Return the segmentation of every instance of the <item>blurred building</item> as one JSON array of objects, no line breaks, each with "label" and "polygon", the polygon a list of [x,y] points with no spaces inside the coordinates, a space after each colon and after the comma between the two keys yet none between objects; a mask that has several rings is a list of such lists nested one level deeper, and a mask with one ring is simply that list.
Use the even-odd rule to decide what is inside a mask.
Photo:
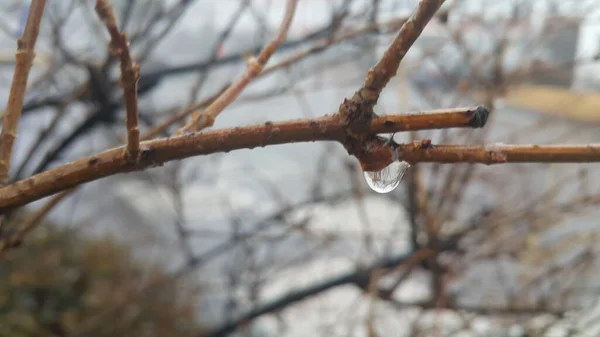
[{"label": "blurred building", "polygon": [[582,20],[578,18],[562,16],[555,16],[547,19],[538,43],[536,57],[543,64],[539,65],[550,70],[546,71],[535,71],[534,76],[529,78],[529,83],[562,87],[571,87],[574,79],[574,67],[577,62],[577,52],[580,39],[581,26]]},{"label": "blurred building", "polygon": [[[477,77],[484,79],[492,79],[494,68],[494,57],[490,57],[474,65],[469,56],[479,61],[486,54],[491,56],[499,53],[499,42],[506,36],[506,42],[502,67],[505,74],[512,74],[517,83],[570,88],[575,80],[575,70],[580,52],[582,19],[578,17],[558,15],[547,18],[538,25],[529,15],[511,22],[508,30],[494,31],[490,24],[478,22],[473,24],[461,23],[459,42],[444,29],[428,29],[415,45],[417,52],[411,50],[412,54],[430,55],[431,62],[425,61],[423,67],[415,68],[411,76],[415,82],[421,86],[432,89],[454,90],[460,81],[466,79],[472,72],[476,72]],[[481,29],[482,24],[489,27]]]}]

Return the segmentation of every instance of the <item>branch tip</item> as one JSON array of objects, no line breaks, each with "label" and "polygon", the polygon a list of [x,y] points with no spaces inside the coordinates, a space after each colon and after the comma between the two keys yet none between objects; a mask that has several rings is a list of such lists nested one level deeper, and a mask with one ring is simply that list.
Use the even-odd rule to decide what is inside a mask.
[{"label": "branch tip", "polygon": [[472,115],[471,121],[469,122],[469,126],[473,127],[474,128],[480,128],[484,127],[487,122],[488,119],[490,114],[490,110],[486,107],[482,105],[479,105],[475,110],[469,111]]}]

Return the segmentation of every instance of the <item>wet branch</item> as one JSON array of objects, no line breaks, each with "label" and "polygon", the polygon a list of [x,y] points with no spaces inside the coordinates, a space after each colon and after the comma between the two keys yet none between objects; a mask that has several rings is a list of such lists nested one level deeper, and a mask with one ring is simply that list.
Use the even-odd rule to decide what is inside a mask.
[{"label": "wet branch", "polygon": [[[150,167],[158,166],[170,161],[182,159],[193,156],[273,145],[298,142],[329,141],[337,141],[343,143],[348,140],[345,135],[346,124],[336,115],[312,119],[304,119],[273,123],[269,122],[263,124],[209,131],[201,133],[142,142],[138,160],[133,162],[122,156],[123,147],[119,147],[60,166],[19,181],[13,184],[0,189],[0,211],[3,212],[75,186],[119,173],[143,170]],[[383,116],[374,119],[370,130],[374,133],[390,133],[403,131],[460,127],[479,128],[484,126],[490,111],[481,106],[473,109],[452,109],[402,115]]]},{"label": "wet branch", "polygon": [[[135,162],[128,161],[121,155],[123,148],[119,147],[54,168],[0,189],[0,213],[8,210],[79,185],[119,173],[138,171],[161,165],[167,162],[200,155],[281,144],[299,142],[328,141],[345,142],[345,124],[335,115],[314,119],[307,119],[275,123],[269,122],[259,125],[232,128],[142,142],[139,161]],[[474,146],[452,145],[434,145],[429,141],[425,140],[407,144],[400,144],[401,159],[411,162],[428,162],[451,163],[466,162],[487,164],[510,163],[564,162],[600,162],[600,145],[502,145],[498,144]],[[380,117],[374,120],[372,132],[378,133],[414,130],[419,125],[408,122],[413,118],[417,121],[425,121],[427,114],[403,115],[402,116]],[[467,110],[472,117],[463,119],[464,126],[473,127],[473,120],[477,120],[480,114]],[[440,126],[426,122],[428,129],[434,129]],[[453,117],[457,113],[450,113]]]},{"label": "wet branch", "polygon": [[[373,111],[382,91],[397,72],[400,64],[406,54],[445,0],[424,0],[419,2],[417,8],[403,25],[392,43],[374,67],[368,71],[363,84],[350,100],[345,99],[340,106],[338,113],[348,126],[345,131],[348,139],[344,143],[345,147],[349,154],[355,156],[361,163],[361,167],[386,167],[392,158],[382,159],[384,157],[390,157],[391,149],[375,141],[373,135],[370,131],[369,126],[375,116]],[[370,149],[378,148],[382,151],[374,155]],[[378,157],[376,165],[370,165],[369,161],[373,161],[374,157]]]}]

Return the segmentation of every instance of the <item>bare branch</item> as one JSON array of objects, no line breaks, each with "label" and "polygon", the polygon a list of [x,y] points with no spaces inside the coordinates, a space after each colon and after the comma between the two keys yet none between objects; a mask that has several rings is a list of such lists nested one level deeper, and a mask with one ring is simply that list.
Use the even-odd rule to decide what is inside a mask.
[{"label": "bare branch", "polygon": [[[335,140],[342,135],[343,128],[337,120],[329,125],[323,123],[323,129],[312,120],[295,122],[275,123],[221,130],[190,136],[184,136],[143,142],[140,162],[133,163],[123,159],[121,155],[122,147],[109,150],[94,156],[86,157],[28,178],[0,189],[0,212],[5,212],[9,210],[75,186],[119,173],[138,171],[161,165],[167,162],[207,154],[296,142],[310,142],[320,140]],[[401,144],[402,159],[409,162],[452,163],[479,163],[489,165],[507,163],[567,163],[600,162],[600,145],[486,145],[476,146],[454,145],[434,145],[427,141],[421,141],[416,144]]]},{"label": "bare branch", "polygon": [[[297,142],[328,141],[346,142],[345,132],[346,124],[340,120],[338,115],[307,119],[274,123],[270,122],[258,125],[217,130],[203,133],[142,142],[139,160],[133,163],[122,156],[123,147],[114,148],[93,156],[83,158],[22,180],[0,190],[0,211],[4,211],[79,185],[88,182],[119,173],[143,170],[147,168],[161,165],[168,161],[184,159],[188,157],[255,147]],[[384,116],[374,119],[370,129],[374,133],[390,133],[402,131],[456,127],[483,127],[489,111],[482,106],[475,109],[460,109],[440,110],[429,113]]]},{"label": "bare branch", "polygon": [[[427,24],[445,0],[423,0],[419,2],[418,7],[408,20],[404,23],[395,39],[379,61],[367,74],[364,83],[360,89],[355,93],[350,101],[344,101],[340,107],[339,114],[349,122],[349,129],[353,134],[362,133],[368,128],[368,124],[373,116],[373,108],[377,103],[379,96],[386,85],[397,72],[400,63],[410,48],[422,32]],[[359,152],[350,150],[348,152]]]},{"label": "bare branch", "polygon": [[[112,149],[91,157],[87,157],[36,175],[0,189],[0,211],[4,212],[14,208],[81,184],[119,173],[143,170],[149,167],[160,166],[166,162],[195,156],[240,149],[296,142],[320,141],[344,141],[345,124],[337,116],[276,123],[269,122],[259,125],[219,130],[204,133],[142,142],[139,162],[130,162],[121,156],[122,147]],[[449,145],[432,145],[429,140],[409,144],[399,145],[402,159],[411,162],[428,162],[451,163],[465,162],[489,164],[505,163],[562,162],[600,162],[600,145],[551,145],[547,146],[533,145],[502,145],[498,144],[475,146]],[[388,117],[375,118],[372,132],[390,132],[414,130],[413,123],[399,123]],[[415,120],[425,121],[424,114],[418,114]],[[426,128],[437,128],[437,126],[428,124]]]},{"label": "bare branch", "polygon": [[244,89],[262,70],[272,55],[276,50],[285,40],[295,12],[297,0],[288,0],[286,6],[286,12],[277,37],[264,47],[257,58],[250,58],[248,61],[248,68],[245,74],[235,83],[224,92],[202,112],[197,112],[192,115],[192,120],[176,133],[176,135],[192,132],[196,132],[213,125],[216,117],[241,94]]},{"label": "bare branch", "polygon": [[35,55],[35,47],[46,2],[45,0],[33,0],[31,4],[24,32],[22,38],[18,39],[18,48],[16,54],[16,65],[6,110],[3,121],[2,132],[0,135],[0,184],[5,185],[8,180],[8,176],[11,164],[13,144],[16,138],[18,125],[22,110],[24,97],[28,81],[28,77]]},{"label": "bare branch", "polygon": [[433,17],[444,1],[445,0],[421,0],[417,9],[409,19],[405,22],[400,31],[388,49],[376,65],[369,72],[361,89],[358,94],[361,98],[370,100],[377,103],[378,96],[397,71],[400,63],[410,48],[422,32],[427,24]]},{"label": "bare branch", "polygon": [[351,100],[345,99],[339,107],[338,115],[347,123],[346,133],[347,139],[343,143],[349,154],[355,156],[361,163],[363,170],[368,171],[378,171],[387,166],[393,161],[393,149],[388,145],[377,141],[369,131],[369,126],[374,116],[373,109],[376,104],[383,89],[397,72],[400,63],[410,48],[422,32],[427,24],[433,17],[445,0],[422,0],[415,11],[408,20],[404,23],[395,39],[374,68],[368,71],[363,85],[353,96]]},{"label": "bare branch", "polygon": [[138,126],[138,119],[139,115],[137,97],[137,84],[139,77],[139,66],[131,58],[128,41],[125,33],[118,30],[115,16],[111,4],[106,0],[96,0],[96,11],[98,15],[107,28],[111,36],[110,49],[113,54],[119,57],[120,61],[121,77],[121,85],[123,86],[126,109],[127,143],[127,154],[129,159],[134,160],[139,151],[140,134]]},{"label": "bare branch", "polygon": [[401,159],[412,163],[421,162],[452,163],[477,163],[489,165],[508,163],[567,163],[600,162],[600,144],[572,145],[521,145],[499,144],[471,145],[434,145],[427,140],[400,145]]}]

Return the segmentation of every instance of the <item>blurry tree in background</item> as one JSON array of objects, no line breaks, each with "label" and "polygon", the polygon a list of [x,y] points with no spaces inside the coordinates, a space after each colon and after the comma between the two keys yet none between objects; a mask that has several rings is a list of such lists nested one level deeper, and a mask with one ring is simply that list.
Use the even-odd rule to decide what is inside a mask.
[{"label": "blurry tree in background", "polygon": [[[197,321],[194,296],[199,292],[182,280],[165,282],[160,291],[137,301],[129,301],[128,296],[141,293],[146,287],[161,283],[167,277],[164,269],[159,266],[141,262],[133,256],[130,247],[117,243],[114,238],[108,237],[91,239],[81,237],[75,229],[59,229],[48,223],[28,241],[27,249],[15,251],[1,265],[0,295],[1,301],[0,330],[3,336],[69,336],[74,335],[99,336],[141,336],[145,335],[174,336],[195,336],[202,330]],[[105,313],[117,307],[122,307],[121,315],[99,325]]]},{"label": "blurry tree in background", "polygon": [[[112,176],[71,190],[55,206],[53,197],[28,204],[28,220],[46,212],[55,225],[38,227],[20,246],[7,252],[0,264],[0,329],[12,329],[12,321],[26,319],[23,335],[53,334],[59,336],[265,335],[274,336],[575,336],[594,335],[600,325],[597,299],[600,287],[598,249],[600,171],[595,164],[510,164],[502,165],[413,163],[399,188],[388,194],[374,194],[365,185],[359,163],[340,145],[322,142],[283,145],[189,158],[145,171]],[[519,1],[447,0],[401,63],[398,74],[383,92],[375,111],[379,115],[484,104],[493,111],[484,130],[452,129],[394,134],[394,140],[403,143],[429,138],[440,144],[489,144],[492,152],[499,142],[515,144],[600,144],[599,46],[598,4],[593,1]],[[247,60],[277,35],[287,1],[251,0],[113,0],[118,26],[126,32],[133,60],[141,66],[138,86],[139,126],[143,138],[171,136],[189,120],[190,113],[205,107],[245,70]],[[10,183],[125,143],[126,103],[119,81],[121,63],[108,50],[109,37],[91,1],[69,0],[47,2],[12,159]],[[378,61],[419,1],[411,0],[299,0],[291,29],[264,71],[214,123],[219,128],[330,115],[361,86],[368,70]],[[14,0],[0,3],[0,98],[6,107],[14,64],[15,39],[23,33],[27,3]],[[136,259],[158,261],[166,267],[153,275],[141,275]],[[36,290],[51,300],[49,312],[37,313],[40,305],[28,307]],[[3,227],[3,236],[19,229],[20,218],[9,214],[10,222]],[[183,278],[200,287],[201,292],[176,284]],[[97,239],[111,232],[118,242]],[[115,269],[115,277],[103,274],[103,268]],[[156,316],[155,326],[146,324]]]}]

